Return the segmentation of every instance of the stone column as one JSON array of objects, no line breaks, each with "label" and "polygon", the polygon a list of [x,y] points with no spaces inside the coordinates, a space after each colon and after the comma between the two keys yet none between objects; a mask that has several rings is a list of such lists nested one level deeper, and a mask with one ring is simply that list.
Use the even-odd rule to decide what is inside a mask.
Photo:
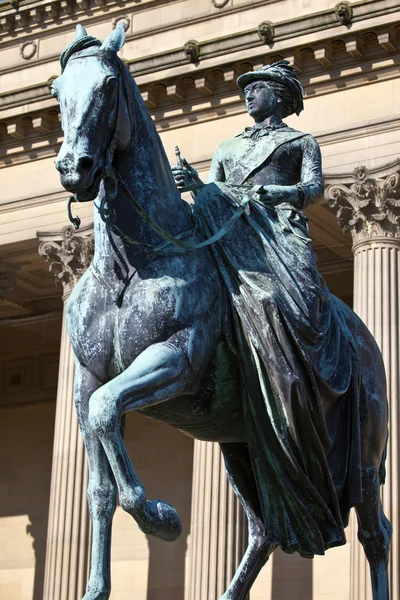
[{"label": "stone column", "polygon": [[[391,167],[370,175],[365,166],[356,168],[353,175],[353,182],[346,185],[333,183],[327,187],[325,194],[331,206],[335,211],[340,225],[345,232],[350,231],[352,235],[354,256],[354,309],[373,334],[382,352],[386,370],[390,411],[388,456],[386,464],[387,470],[386,484],[382,489],[383,510],[393,525],[393,536],[390,563],[390,584],[391,598],[400,598],[399,510],[398,505],[400,497],[399,480],[399,375],[400,279],[400,165],[397,163]],[[368,600],[372,599],[368,564],[364,556],[363,550],[357,539],[357,526],[354,515],[351,525],[351,600]]]},{"label": "stone column", "polygon": [[188,584],[189,592],[189,600],[217,600],[226,590],[247,547],[247,523],[244,513],[231,488],[225,472],[223,457],[217,443],[196,441],[194,447],[191,523],[190,540],[189,544],[190,560]]},{"label": "stone column", "polygon": [[39,252],[49,263],[49,268],[55,275],[56,281],[62,284],[64,308],[61,339],[52,467],[44,587],[43,600],[79,600],[83,597],[87,580],[90,554],[90,524],[87,507],[86,493],[88,474],[84,447],[80,433],[73,398],[74,372],[74,361],[65,323],[65,304],[75,284],[89,265],[93,252],[93,235],[88,233],[88,227],[78,237],[71,226],[66,226],[61,232],[48,234],[38,233],[40,243]]}]

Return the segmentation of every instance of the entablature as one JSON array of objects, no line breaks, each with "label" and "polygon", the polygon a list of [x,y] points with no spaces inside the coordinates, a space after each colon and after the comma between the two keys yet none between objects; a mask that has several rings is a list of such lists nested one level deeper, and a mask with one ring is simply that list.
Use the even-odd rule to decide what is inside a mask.
[{"label": "entablature", "polygon": [[[156,71],[138,74],[136,61],[128,62],[129,67],[137,82],[158,130],[168,130],[235,114],[243,113],[245,109],[236,84],[236,79],[239,74],[283,58],[288,59],[298,70],[307,98],[398,77],[400,72],[400,20],[394,23],[362,31],[356,35],[351,33],[300,46],[290,46],[278,53],[273,50],[266,52],[266,48],[249,49],[240,59],[234,61],[234,55],[223,55],[209,62],[203,61],[196,70],[186,68],[172,76],[166,70],[163,77]],[[2,143],[0,153],[0,167],[57,153],[62,137],[58,104],[50,95],[47,81],[39,85],[0,95],[0,136]],[[25,144],[29,141],[29,151]]]},{"label": "entablature", "polygon": [[[114,12],[123,10],[129,13],[128,18],[138,13],[156,9],[167,8],[171,17],[165,25],[152,22],[149,28],[144,27],[138,32],[132,26],[132,36],[145,36],[156,29],[161,31],[182,28],[182,17],[193,24],[204,22],[211,19],[222,19],[229,15],[249,11],[247,0],[237,0],[219,6],[212,0],[200,3],[193,3],[190,9],[176,10],[171,9],[171,0],[137,0],[129,3],[123,0],[6,0],[0,5],[0,41],[6,41],[32,34],[42,33],[44,29],[55,29],[67,23],[70,28],[72,19],[85,19],[85,24],[89,25],[104,14],[109,18]],[[286,34],[292,36],[297,20],[308,22],[308,30],[315,30],[339,24],[345,25],[376,16],[388,14],[399,9],[396,0],[370,0],[351,3],[351,18],[349,23],[344,21],[338,13],[336,5],[324,11],[320,11],[312,15],[302,15],[302,9],[292,8],[290,21],[275,24],[277,39]],[[252,12],[259,7],[277,4],[275,0],[252,0],[251,7]],[[312,7],[312,2],[306,6]]]}]

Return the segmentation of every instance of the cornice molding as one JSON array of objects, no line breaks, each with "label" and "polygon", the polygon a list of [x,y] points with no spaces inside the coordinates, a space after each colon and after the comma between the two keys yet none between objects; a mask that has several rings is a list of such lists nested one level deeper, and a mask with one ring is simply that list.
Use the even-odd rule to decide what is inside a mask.
[{"label": "cornice molding", "polygon": [[[368,175],[376,179],[380,179],[385,178],[400,171],[400,157],[398,157],[390,162],[368,170]],[[325,188],[334,185],[341,185],[339,184],[348,185],[354,183],[354,179],[355,175],[354,170],[351,172],[330,173],[324,176],[324,182]]]},{"label": "cornice molding", "polygon": [[[189,65],[183,48],[139,59],[128,61],[129,68],[145,95],[149,108],[156,108],[164,87],[167,97],[171,102],[183,99],[181,94],[176,92],[177,85],[185,92],[185,81],[193,80],[195,90],[205,94],[213,92],[210,76],[215,71],[222,70],[224,81],[234,86],[237,75],[250,66],[252,60],[256,67],[282,57],[287,58],[299,72],[309,70],[313,76],[318,74],[327,82],[331,80],[331,71],[335,66],[346,67],[346,63],[359,64],[367,54],[370,61],[369,48],[374,40],[376,46],[373,56],[387,57],[399,49],[400,21],[394,23],[388,16],[388,23],[371,29],[367,27],[356,33],[349,33],[345,27],[336,28],[329,38],[329,32],[324,25],[324,40],[310,42],[306,45],[302,45],[297,32],[288,32],[288,44],[271,44],[267,52],[267,46],[260,41],[257,30],[241,33],[200,44],[201,61],[197,66]],[[24,114],[29,113],[29,107],[40,102],[47,102],[56,108],[58,104],[51,100],[47,81],[38,84],[0,94],[0,120],[6,119],[20,107],[24,107]],[[43,59],[43,63],[58,61],[58,54]],[[311,86],[305,77],[303,83],[308,91],[312,93]],[[309,69],[304,68],[304,63],[310,62],[310,57],[314,58]],[[306,21],[308,35],[312,28],[310,22]],[[27,69],[26,62],[18,68]],[[41,63],[34,61],[36,66]],[[293,27],[293,22],[288,22]]]},{"label": "cornice molding", "polygon": [[[118,0],[28,0],[21,2],[18,9],[14,9],[9,2],[5,2],[0,5],[0,40],[11,39],[17,35],[36,34],[43,32],[43,27],[57,27],[58,31],[65,21],[70,28],[72,19],[76,20],[80,15],[85,16],[85,23],[90,26],[92,20],[98,21],[100,16],[104,14],[109,18],[110,10],[114,12],[128,9],[125,2]],[[311,15],[305,15],[275,24],[275,38],[279,39],[285,36],[292,37],[299,23],[303,23],[303,28],[308,32],[339,25],[336,7],[331,8]],[[398,10],[398,0],[370,0],[352,3],[352,24],[368,18],[389,14]],[[194,17],[190,21],[191,25],[221,18],[247,10],[244,5],[228,7],[223,11],[219,10]],[[170,31],[182,27],[182,21],[178,20],[168,25],[141,31],[128,37],[133,39],[146,36],[155,32]],[[133,14],[154,7],[166,5],[169,0],[151,0],[137,5],[129,6],[129,12]],[[276,0],[253,0],[252,8],[273,4]],[[255,39],[259,41],[257,27],[252,32]]]},{"label": "cornice molding", "polygon": [[[400,127],[400,113],[382,118],[360,122],[354,125],[321,132],[313,132],[321,147],[344,142],[354,139],[359,139],[393,131],[398,131]],[[62,140],[61,131],[56,144],[49,142],[47,137],[43,137],[40,145],[36,145],[34,158],[31,150],[27,151],[23,144],[16,143],[4,157],[0,157],[0,169],[24,163],[57,156]],[[6,203],[0,203],[0,213],[12,211],[58,201],[65,201],[65,190],[39,197],[14,199]],[[196,122],[205,122],[245,113],[242,101],[237,99],[237,102],[225,108],[223,116],[219,115],[217,111],[208,110],[202,113],[203,119],[199,116]],[[204,171],[209,169],[211,157],[192,163],[197,171]],[[338,176],[340,181],[351,180],[351,176],[344,174]],[[326,179],[337,179],[336,175],[327,174]],[[163,127],[156,122],[157,129],[161,134]],[[168,127],[169,131],[175,127]]]},{"label": "cornice molding", "polygon": [[[306,98],[366,85],[398,77],[400,73],[400,23],[365,31],[355,38],[363,45],[363,56],[356,57],[348,51],[350,47],[354,50],[354,36],[342,36],[303,47],[294,47],[278,54],[270,53],[232,63],[220,61],[210,68],[176,77],[160,80],[155,73],[147,77],[147,84],[140,83],[141,77],[137,78],[142,95],[152,115],[158,131],[169,130],[244,113],[244,106],[236,84],[236,78],[240,73],[280,58],[287,58],[301,71],[300,78],[304,86]],[[0,94],[0,169],[23,162],[56,155],[62,140],[58,103],[50,96],[46,83],[8,94]],[[320,139],[321,145],[353,138],[358,135],[371,135],[380,131],[390,131],[399,125],[397,114],[389,118],[370,123],[362,123],[342,131],[322,132]],[[389,47],[383,42],[391,37],[393,45]],[[29,141],[29,151],[25,148]],[[327,68],[326,60],[331,64]]]},{"label": "cornice molding", "polygon": [[4,318],[0,318],[0,329],[4,328],[24,326],[35,324],[43,322],[47,322],[61,319],[63,312],[59,310],[25,316],[9,317]]},{"label": "cornice molding", "polygon": [[52,204],[56,202],[66,202],[67,195],[66,190],[62,189],[46,193],[42,193],[38,196],[26,197],[27,196],[12,198],[6,202],[0,202],[0,214],[12,212],[18,210],[18,211],[38,206],[42,206],[48,204]]}]

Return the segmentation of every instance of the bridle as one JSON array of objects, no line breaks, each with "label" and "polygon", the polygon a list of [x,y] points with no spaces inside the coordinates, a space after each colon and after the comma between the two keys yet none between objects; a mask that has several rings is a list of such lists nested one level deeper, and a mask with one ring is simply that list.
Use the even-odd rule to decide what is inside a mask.
[{"label": "bridle", "polygon": [[[131,245],[147,246],[155,253],[168,246],[173,245],[183,250],[190,251],[197,250],[213,244],[226,235],[233,225],[243,214],[251,199],[250,195],[245,194],[237,209],[225,225],[211,237],[199,243],[186,242],[182,239],[195,233],[195,228],[174,236],[158,225],[142,207],[132,194],[119,174],[113,167],[112,163],[119,133],[119,114],[121,90],[121,79],[124,85],[124,67],[121,60],[108,51],[99,50],[98,54],[118,69],[118,83],[115,108],[116,114],[115,128],[106,152],[106,158],[103,172],[104,196],[98,208],[100,217],[110,230],[121,239]],[[115,216],[109,205],[108,201],[116,196],[118,189],[120,189],[138,214],[164,241],[157,246],[137,241],[123,232],[115,222]],[[136,121],[136,116],[133,110],[133,98],[131,102],[126,84],[124,90],[132,129],[131,144],[125,151],[129,149],[134,140],[134,129]],[[72,195],[67,202],[67,211],[68,217],[75,229],[79,228],[81,222],[79,217],[72,215],[71,204],[79,201]],[[253,186],[236,184],[229,187],[251,190]],[[203,186],[186,187],[183,191],[191,191]],[[114,187],[110,191],[106,190],[110,183]]]}]

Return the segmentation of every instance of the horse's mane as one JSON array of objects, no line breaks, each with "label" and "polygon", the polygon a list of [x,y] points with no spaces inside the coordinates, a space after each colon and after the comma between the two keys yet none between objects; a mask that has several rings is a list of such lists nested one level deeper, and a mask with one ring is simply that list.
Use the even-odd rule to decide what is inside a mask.
[{"label": "horse's mane", "polygon": [[69,60],[73,54],[82,50],[95,46],[100,47],[102,44],[102,42],[96,38],[91,36],[82,36],[74,39],[68,47],[62,52],[60,57],[61,71],[63,72]]}]

